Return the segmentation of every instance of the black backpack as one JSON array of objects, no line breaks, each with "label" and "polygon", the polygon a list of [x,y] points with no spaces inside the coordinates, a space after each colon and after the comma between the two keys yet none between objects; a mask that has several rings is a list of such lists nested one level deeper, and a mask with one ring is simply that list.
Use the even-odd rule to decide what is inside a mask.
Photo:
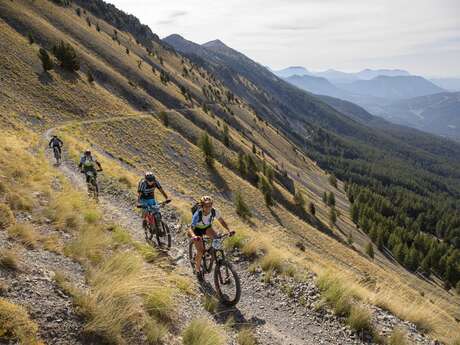
[{"label": "black backpack", "polygon": [[[195,202],[191,208],[192,216],[198,211],[199,213],[199,218],[198,222],[200,222],[202,221],[203,213],[201,206],[199,202]],[[216,215],[216,212],[214,208],[212,208],[211,211],[211,224]]]}]

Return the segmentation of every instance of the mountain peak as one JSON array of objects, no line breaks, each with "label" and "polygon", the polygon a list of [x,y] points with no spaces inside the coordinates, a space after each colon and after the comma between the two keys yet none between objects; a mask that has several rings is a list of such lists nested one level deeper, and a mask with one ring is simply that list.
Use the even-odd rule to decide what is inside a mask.
[{"label": "mountain peak", "polygon": [[224,44],[221,40],[217,39],[210,41],[203,44],[202,45],[203,47],[210,48],[228,48],[228,46]]}]

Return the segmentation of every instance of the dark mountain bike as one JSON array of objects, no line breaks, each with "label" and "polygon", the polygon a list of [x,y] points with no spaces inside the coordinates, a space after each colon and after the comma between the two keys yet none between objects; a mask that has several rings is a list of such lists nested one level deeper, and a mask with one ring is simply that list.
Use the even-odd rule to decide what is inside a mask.
[{"label": "dark mountain bike", "polygon": [[[241,291],[240,280],[238,275],[230,262],[227,261],[223,247],[223,241],[227,238],[233,235],[233,233],[219,236],[212,240],[206,236],[202,236],[205,249],[201,264],[201,272],[204,274],[210,273],[214,265],[214,284],[219,299],[224,305],[233,306],[237,304],[241,295]],[[195,270],[195,264],[196,248],[192,239],[189,244],[189,258],[192,269]]]},{"label": "dark mountain bike", "polygon": [[[99,201],[98,196],[99,198],[99,187],[97,181],[97,175],[96,171],[89,170],[89,171],[84,172],[85,175],[87,179],[87,183],[88,195],[94,199],[98,202]],[[102,169],[98,169],[97,171],[102,171]]]},{"label": "dark mountain bike", "polygon": [[162,220],[162,216],[160,210],[163,206],[171,202],[171,200],[167,200],[152,206],[147,206],[139,205],[138,208],[142,208],[144,210],[143,219],[143,225],[145,236],[147,242],[152,243],[153,241],[153,237],[155,236],[157,243],[158,247],[164,247],[168,249],[171,247],[171,233],[169,228],[167,224]]},{"label": "dark mountain bike", "polygon": [[61,161],[61,153],[59,147],[55,146],[53,146],[53,149],[54,157],[56,161],[56,165],[59,165]]}]

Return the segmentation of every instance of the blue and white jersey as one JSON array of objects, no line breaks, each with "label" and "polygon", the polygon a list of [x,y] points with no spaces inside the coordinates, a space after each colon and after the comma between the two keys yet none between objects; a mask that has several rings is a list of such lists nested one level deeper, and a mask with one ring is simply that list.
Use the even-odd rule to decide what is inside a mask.
[{"label": "blue and white jersey", "polygon": [[161,188],[159,181],[155,179],[154,183],[150,186],[145,179],[143,179],[139,182],[138,187],[138,191],[141,195],[141,198],[148,199],[154,199],[154,192],[155,188]]},{"label": "blue and white jersey", "polygon": [[192,219],[191,227],[194,229],[206,229],[211,227],[214,219],[219,218],[221,217],[220,212],[216,209],[213,208],[209,214],[205,215],[202,209],[200,208],[193,214]]}]

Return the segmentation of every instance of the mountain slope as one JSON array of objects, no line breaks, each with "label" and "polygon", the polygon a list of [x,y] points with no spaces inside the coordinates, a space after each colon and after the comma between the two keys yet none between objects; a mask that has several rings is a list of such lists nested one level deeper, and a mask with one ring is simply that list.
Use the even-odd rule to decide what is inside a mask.
[{"label": "mountain slope", "polygon": [[390,121],[410,126],[428,132],[443,136],[449,137],[458,140],[460,139],[460,92],[455,93],[442,93],[397,101],[387,106],[383,107],[383,111],[379,115],[386,118]]},{"label": "mountain slope", "polygon": [[338,84],[337,86],[349,92],[358,94],[390,99],[395,99],[410,98],[443,92],[444,90],[425,79],[418,76],[396,76],[392,77],[388,76],[379,76],[369,80],[360,80],[349,83]]},{"label": "mountain slope", "polygon": [[[195,316],[204,316],[217,330],[230,316],[237,321],[234,327],[226,327],[225,333],[234,343],[239,323],[253,325],[261,344],[271,344],[289,339],[301,345],[308,339],[317,342],[322,339],[334,343],[358,341],[358,333],[343,324],[343,318],[333,316],[329,308],[315,311],[313,306],[323,292],[316,289],[313,271],[321,278],[327,270],[342,272],[333,276],[362,300],[353,301],[353,312],[372,313],[372,324],[387,336],[396,325],[416,330],[368,303],[378,299],[401,318],[417,321],[416,311],[434,315],[433,331],[423,339],[419,331],[409,333],[414,341],[424,345],[432,337],[450,340],[457,331],[458,300],[439,286],[440,281],[434,276],[427,282],[404,268],[376,246],[374,260],[364,254],[369,241],[368,234],[355,226],[349,213],[351,206],[341,180],[336,182],[303,152],[307,148],[295,144],[296,137],[270,120],[280,114],[270,112],[272,94],[266,93],[268,113],[254,114],[254,107],[227,87],[218,75],[152,39],[152,49],[136,42],[138,36],[120,29],[114,38],[114,26],[88,10],[78,12],[75,4],[63,8],[45,0],[0,2],[0,73],[3,79],[0,94],[0,122],[2,133],[7,131],[18,137],[27,125],[34,133],[24,132],[27,137],[39,136],[52,130],[64,138],[66,162],[61,168],[64,175],[49,180],[44,190],[45,197],[64,180],[71,178],[69,188],[84,187],[74,163],[82,149],[90,147],[105,169],[100,176],[103,212],[110,224],[100,224],[97,216],[86,214],[99,209],[79,209],[80,202],[66,188],[53,206],[65,214],[55,222],[63,239],[77,240],[72,252],[85,263],[89,261],[87,279],[94,294],[105,287],[106,279],[95,279],[101,271],[118,274],[115,286],[124,286],[127,277],[117,269],[134,261],[120,260],[106,268],[113,261],[97,260],[109,250],[135,258],[136,266],[172,278],[175,294],[160,297],[159,301],[178,301],[178,314],[162,319],[157,319],[159,308],[147,309],[154,321],[143,323],[147,314],[142,307],[142,297],[128,290],[137,303],[128,298],[120,301],[132,313],[127,328],[136,332],[133,338],[118,327],[112,342],[145,343],[146,331],[166,330],[164,343],[181,343],[180,334]],[[237,236],[229,245],[229,252],[244,280],[243,302],[241,309],[205,311],[210,306],[202,292],[189,292],[191,272],[188,262],[183,260],[187,242],[183,232],[189,222],[192,199],[209,193]],[[144,262],[144,246],[130,243],[125,233],[112,224],[124,225],[133,236],[142,236],[141,223],[134,211],[137,181],[144,170],[153,170],[174,200],[165,217],[177,235],[177,256],[164,258],[163,254],[147,252],[146,260],[154,260],[155,269]],[[355,146],[331,130],[343,123],[363,133],[365,129],[310,95],[295,89],[295,100],[305,94],[310,103],[301,106],[307,112],[318,139],[312,139],[312,155],[318,154],[316,145],[324,146],[324,155],[333,163],[336,148]],[[54,68],[44,73],[37,54],[40,47],[52,52],[52,46],[62,38],[74,47],[81,66],[78,72],[65,71],[53,56]],[[25,208],[37,181],[35,175],[22,175],[21,165],[8,172],[8,181],[13,180],[15,188],[8,186],[8,205]],[[259,102],[262,88],[228,67],[233,76],[249,87],[242,94]],[[213,167],[208,166],[199,144],[205,135],[209,136],[215,152]],[[427,142],[427,147],[441,152],[431,168],[446,173],[442,158],[449,154],[441,143]],[[238,195],[244,200],[252,214],[248,222],[240,218],[233,202]],[[217,61],[229,58],[222,44],[215,42],[208,49]],[[302,208],[298,195],[302,195],[316,207],[314,216]],[[332,208],[322,201],[323,192],[334,193],[336,205]],[[90,308],[81,321],[81,326],[94,324]],[[293,125],[308,124],[299,110],[292,121]],[[47,223],[52,212],[36,217],[37,227]],[[107,307],[99,298],[92,298],[102,316]],[[39,160],[44,158],[36,152],[38,143],[26,150]],[[274,306],[271,302],[284,296],[296,296]],[[26,213],[15,208],[17,218],[26,220]],[[411,172],[411,178],[420,183],[420,172]],[[337,218],[335,225],[330,223],[330,215],[335,209]],[[107,325],[98,323],[100,332],[107,335]],[[161,293],[169,280],[162,276]],[[109,313],[123,319],[127,312]],[[1,159],[8,164],[16,163],[16,159]],[[29,31],[35,40],[31,45],[28,41]],[[94,234],[100,235],[103,241],[94,241]],[[293,332],[285,323],[297,325]],[[10,147],[0,152],[12,155]],[[78,232],[67,232],[68,228],[77,227]],[[225,51],[215,55],[211,48]],[[307,105],[320,108],[309,111]],[[319,123],[330,127],[320,128]]]},{"label": "mountain slope", "polygon": [[302,89],[315,94],[324,95],[345,99],[351,97],[347,92],[340,89],[331,83],[325,78],[306,75],[294,75],[284,79],[294,85]]}]

